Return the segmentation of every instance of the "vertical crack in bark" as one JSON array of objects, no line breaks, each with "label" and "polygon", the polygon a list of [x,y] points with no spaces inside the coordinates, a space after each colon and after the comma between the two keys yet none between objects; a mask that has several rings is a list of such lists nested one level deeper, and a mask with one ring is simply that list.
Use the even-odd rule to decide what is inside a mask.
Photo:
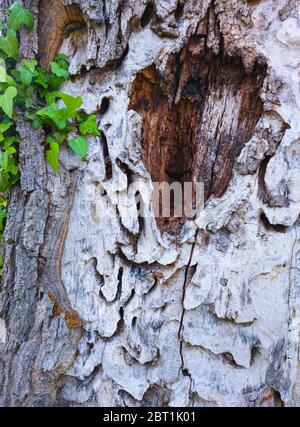
[{"label": "vertical crack in bark", "polygon": [[103,156],[105,167],[105,172],[106,176],[105,178],[106,180],[110,180],[111,179],[113,174],[112,169],[112,164],[111,159],[109,154],[108,143],[105,135],[103,131],[102,130],[100,138],[103,152]]},{"label": "vertical crack in bark", "polygon": [[150,22],[154,13],[155,9],[155,3],[154,5],[153,1],[148,1],[145,8],[140,21],[140,24],[142,28],[146,27]]},{"label": "vertical crack in bark", "polygon": [[194,251],[195,246],[197,243],[197,239],[199,231],[198,229],[197,229],[191,249],[191,251],[187,267],[185,273],[183,286],[182,291],[182,310],[178,332],[179,344],[179,349],[181,361],[181,366],[182,374],[185,376],[189,376],[190,380],[190,390],[191,388],[192,382],[192,378],[190,373],[186,370],[185,365],[183,353],[183,344],[184,340],[183,336],[184,328],[184,324],[183,326],[185,312],[184,303],[187,285],[188,285],[189,275],[190,270]]},{"label": "vertical crack in bark", "polygon": [[106,7],[106,0],[103,0],[102,5],[102,10],[104,22],[105,30],[105,35],[106,39],[108,37],[109,27],[109,20],[107,16]]},{"label": "vertical crack in bark", "polygon": [[[295,223],[293,227],[295,232],[295,237],[292,248],[291,255],[291,260],[290,262],[289,273],[288,298],[288,308],[289,314],[287,332],[287,340],[289,336],[289,335],[291,331],[291,326],[294,313],[293,307],[291,306],[292,292],[292,282],[291,284],[292,278],[292,271],[293,267],[294,253],[296,245],[298,238],[296,225]],[[287,354],[286,353],[286,358],[288,358]]]}]

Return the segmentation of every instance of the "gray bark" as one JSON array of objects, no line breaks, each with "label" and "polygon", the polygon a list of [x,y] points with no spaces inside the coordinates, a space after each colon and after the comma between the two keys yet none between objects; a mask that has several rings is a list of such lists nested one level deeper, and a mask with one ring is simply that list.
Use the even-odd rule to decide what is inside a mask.
[{"label": "gray bark", "polygon": [[[107,0],[34,0],[23,3],[37,16],[34,32],[22,31],[22,56],[37,55],[45,66],[59,50],[71,57],[70,71],[73,76],[63,90],[83,97],[85,111],[97,114],[101,137],[89,139],[88,161],[82,161],[65,149],[61,151],[59,175],[45,164],[43,131],[33,131],[27,123],[19,123],[21,183],[12,191],[5,235],[5,267],[0,296],[0,316],[6,324],[7,338],[0,346],[0,404],[6,406],[299,406],[300,391],[298,360],[299,338],[299,214],[300,210],[299,95],[299,9],[296,1],[178,0],[135,1]],[[205,185],[205,208],[195,220],[155,220],[150,203],[152,181],[174,179],[182,180],[201,179]],[[123,200],[131,181],[140,189],[141,203],[150,214],[141,221],[132,195],[132,215],[128,217]],[[117,203],[116,215],[107,216],[107,211]]]}]

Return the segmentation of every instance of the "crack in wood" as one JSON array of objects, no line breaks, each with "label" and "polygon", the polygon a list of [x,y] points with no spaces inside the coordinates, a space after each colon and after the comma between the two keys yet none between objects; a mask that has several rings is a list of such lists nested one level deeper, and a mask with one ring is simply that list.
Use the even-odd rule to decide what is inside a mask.
[{"label": "crack in wood", "polygon": [[178,332],[179,344],[179,349],[181,361],[181,366],[182,374],[189,377],[191,382],[189,387],[191,387],[192,382],[192,378],[190,373],[186,370],[185,365],[183,353],[183,344],[184,340],[183,336],[184,324],[183,326],[185,312],[184,303],[186,292],[187,285],[188,285],[191,268],[191,265],[194,252],[195,246],[197,243],[197,239],[199,231],[198,229],[195,234],[194,241],[192,245],[189,259],[188,264],[186,268],[184,279],[184,281],[182,291],[182,301],[181,299],[182,306],[182,310]]}]

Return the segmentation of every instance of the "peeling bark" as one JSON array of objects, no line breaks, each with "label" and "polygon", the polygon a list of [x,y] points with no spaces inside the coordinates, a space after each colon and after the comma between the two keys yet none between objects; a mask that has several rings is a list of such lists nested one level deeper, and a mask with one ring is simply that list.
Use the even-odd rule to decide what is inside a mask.
[{"label": "peeling bark", "polygon": [[[299,143],[299,12],[296,1],[179,0],[102,0],[30,0],[22,3],[31,8],[37,19],[34,32],[22,31],[22,57],[38,57],[44,66],[59,52],[69,54],[71,78],[64,89],[83,98],[85,111],[96,113],[102,137],[90,139],[88,161],[81,161],[65,148],[60,155],[60,171],[57,175],[45,164],[43,131],[34,131],[27,123],[19,123],[21,183],[12,191],[5,237],[5,267],[0,296],[0,316],[6,323],[7,341],[0,344],[0,404],[10,406],[295,406],[299,405],[299,229],[300,196],[299,189],[300,152]],[[156,181],[184,181],[202,180],[205,185],[205,208],[195,220],[154,218],[151,203],[152,183]],[[139,218],[136,196],[149,215]],[[137,193],[130,192],[130,183],[136,183]],[[131,216],[124,197],[129,196]],[[11,2],[5,1],[1,5],[4,11]]]}]

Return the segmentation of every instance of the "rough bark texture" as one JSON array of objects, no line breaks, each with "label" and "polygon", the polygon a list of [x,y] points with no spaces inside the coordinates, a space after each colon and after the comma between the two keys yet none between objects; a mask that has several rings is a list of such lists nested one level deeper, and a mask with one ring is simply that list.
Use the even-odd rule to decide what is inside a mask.
[{"label": "rough bark texture", "polygon": [[[88,161],[80,161],[66,149],[61,152],[59,175],[45,165],[43,131],[33,131],[27,123],[19,123],[20,139],[21,184],[12,192],[5,238],[6,263],[0,296],[0,314],[7,327],[7,342],[0,344],[0,403],[9,406],[124,406],[286,406],[300,405],[300,374],[298,358],[300,317],[299,264],[300,161],[299,76],[300,18],[296,0],[229,1],[215,0],[127,0],[32,0],[23,3],[32,9],[37,19],[35,31],[22,33],[22,55],[38,55],[45,66],[59,50],[71,56],[71,77],[64,90],[83,96],[85,111],[96,112],[102,135],[89,141]],[[150,203],[152,181],[188,181],[194,179],[205,181],[206,207],[194,221],[155,220]],[[136,183],[144,207],[150,214],[142,220],[138,217],[135,194],[130,194],[132,216],[128,217],[124,199],[131,182]],[[110,217],[104,214],[117,203],[117,213]],[[11,2],[1,2],[4,9]]]}]

